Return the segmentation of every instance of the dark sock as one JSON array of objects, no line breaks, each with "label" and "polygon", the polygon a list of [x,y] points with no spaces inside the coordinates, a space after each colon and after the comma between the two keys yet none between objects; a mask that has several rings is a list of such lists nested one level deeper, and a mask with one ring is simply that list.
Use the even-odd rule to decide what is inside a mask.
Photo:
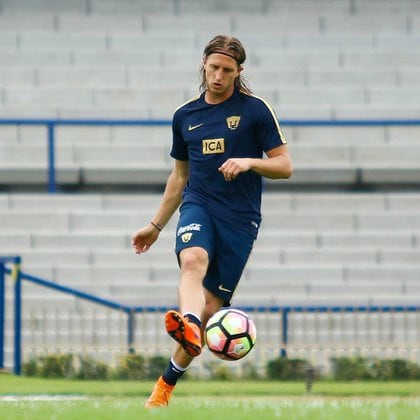
[{"label": "dark sock", "polygon": [[165,382],[170,385],[175,385],[180,377],[183,375],[186,369],[180,370],[183,368],[178,368],[180,367],[174,365],[174,363],[171,358],[168,367],[165,373],[162,375]]},{"label": "dark sock", "polygon": [[190,322],[196,325],[201,329],[201,325],[202,325],[201,321],[195,314],[189,313],[188,312],[184,314],[184,318],[185,316],[188,320]]}]

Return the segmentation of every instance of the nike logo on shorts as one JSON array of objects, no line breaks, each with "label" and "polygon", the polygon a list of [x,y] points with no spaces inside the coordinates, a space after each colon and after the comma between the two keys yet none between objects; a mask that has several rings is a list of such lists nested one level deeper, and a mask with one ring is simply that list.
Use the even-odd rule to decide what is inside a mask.
[{"label": "nike logo on shorts", "polygon": [[220,291],[231,293],[232,291],[223,287],[223,285],[219,285],[218,288]]}]

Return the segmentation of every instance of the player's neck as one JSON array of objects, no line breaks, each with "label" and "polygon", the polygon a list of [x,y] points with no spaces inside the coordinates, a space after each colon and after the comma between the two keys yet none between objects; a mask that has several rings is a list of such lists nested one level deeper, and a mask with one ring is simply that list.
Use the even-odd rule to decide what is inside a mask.
[{"label": "player's neck", "polygon": [[219,104],[225,101],[231,97],[234,91],[234,87],[233,87],[227,91],[220,94],[212,92],[208,90],[205,93],[205,97],[204,95],[205,102],[212,105]]}]

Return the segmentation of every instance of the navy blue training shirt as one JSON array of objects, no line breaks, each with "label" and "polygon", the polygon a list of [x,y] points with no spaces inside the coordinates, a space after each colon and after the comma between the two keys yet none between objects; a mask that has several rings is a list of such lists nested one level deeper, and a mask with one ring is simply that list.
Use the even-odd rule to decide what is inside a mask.
[{"label": "navy blue training shirt", "polygon": [[273,109],[263,99],[235,90],[231,97],[219,104],[209,104],[204,101],[205,92],[175,110],[172,123],[173,137],[171,156],[175,159],[189,162],[189,179],[183,194],[183,202],[195,203],[203,206],[212,214],[242,229],[253,232],[258,229],[261,219],[261,207],[262,177],[251,170],[240,174],[232,181],[226,181],[218,169],[228,158],[263,158],[263,153],[286,143]]}]

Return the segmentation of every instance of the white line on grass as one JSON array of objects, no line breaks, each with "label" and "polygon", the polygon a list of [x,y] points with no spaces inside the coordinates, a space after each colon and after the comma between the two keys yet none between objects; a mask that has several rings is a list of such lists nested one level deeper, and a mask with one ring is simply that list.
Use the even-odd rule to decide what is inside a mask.
[{"label": "white line on grass", "polygon": [[45,394],[47,395],[4,395],[0,396],[0,401],[5,402],[31,401],[75,401],[86,400],[90,399],[86,396],[74,395],[51,395]]}]

